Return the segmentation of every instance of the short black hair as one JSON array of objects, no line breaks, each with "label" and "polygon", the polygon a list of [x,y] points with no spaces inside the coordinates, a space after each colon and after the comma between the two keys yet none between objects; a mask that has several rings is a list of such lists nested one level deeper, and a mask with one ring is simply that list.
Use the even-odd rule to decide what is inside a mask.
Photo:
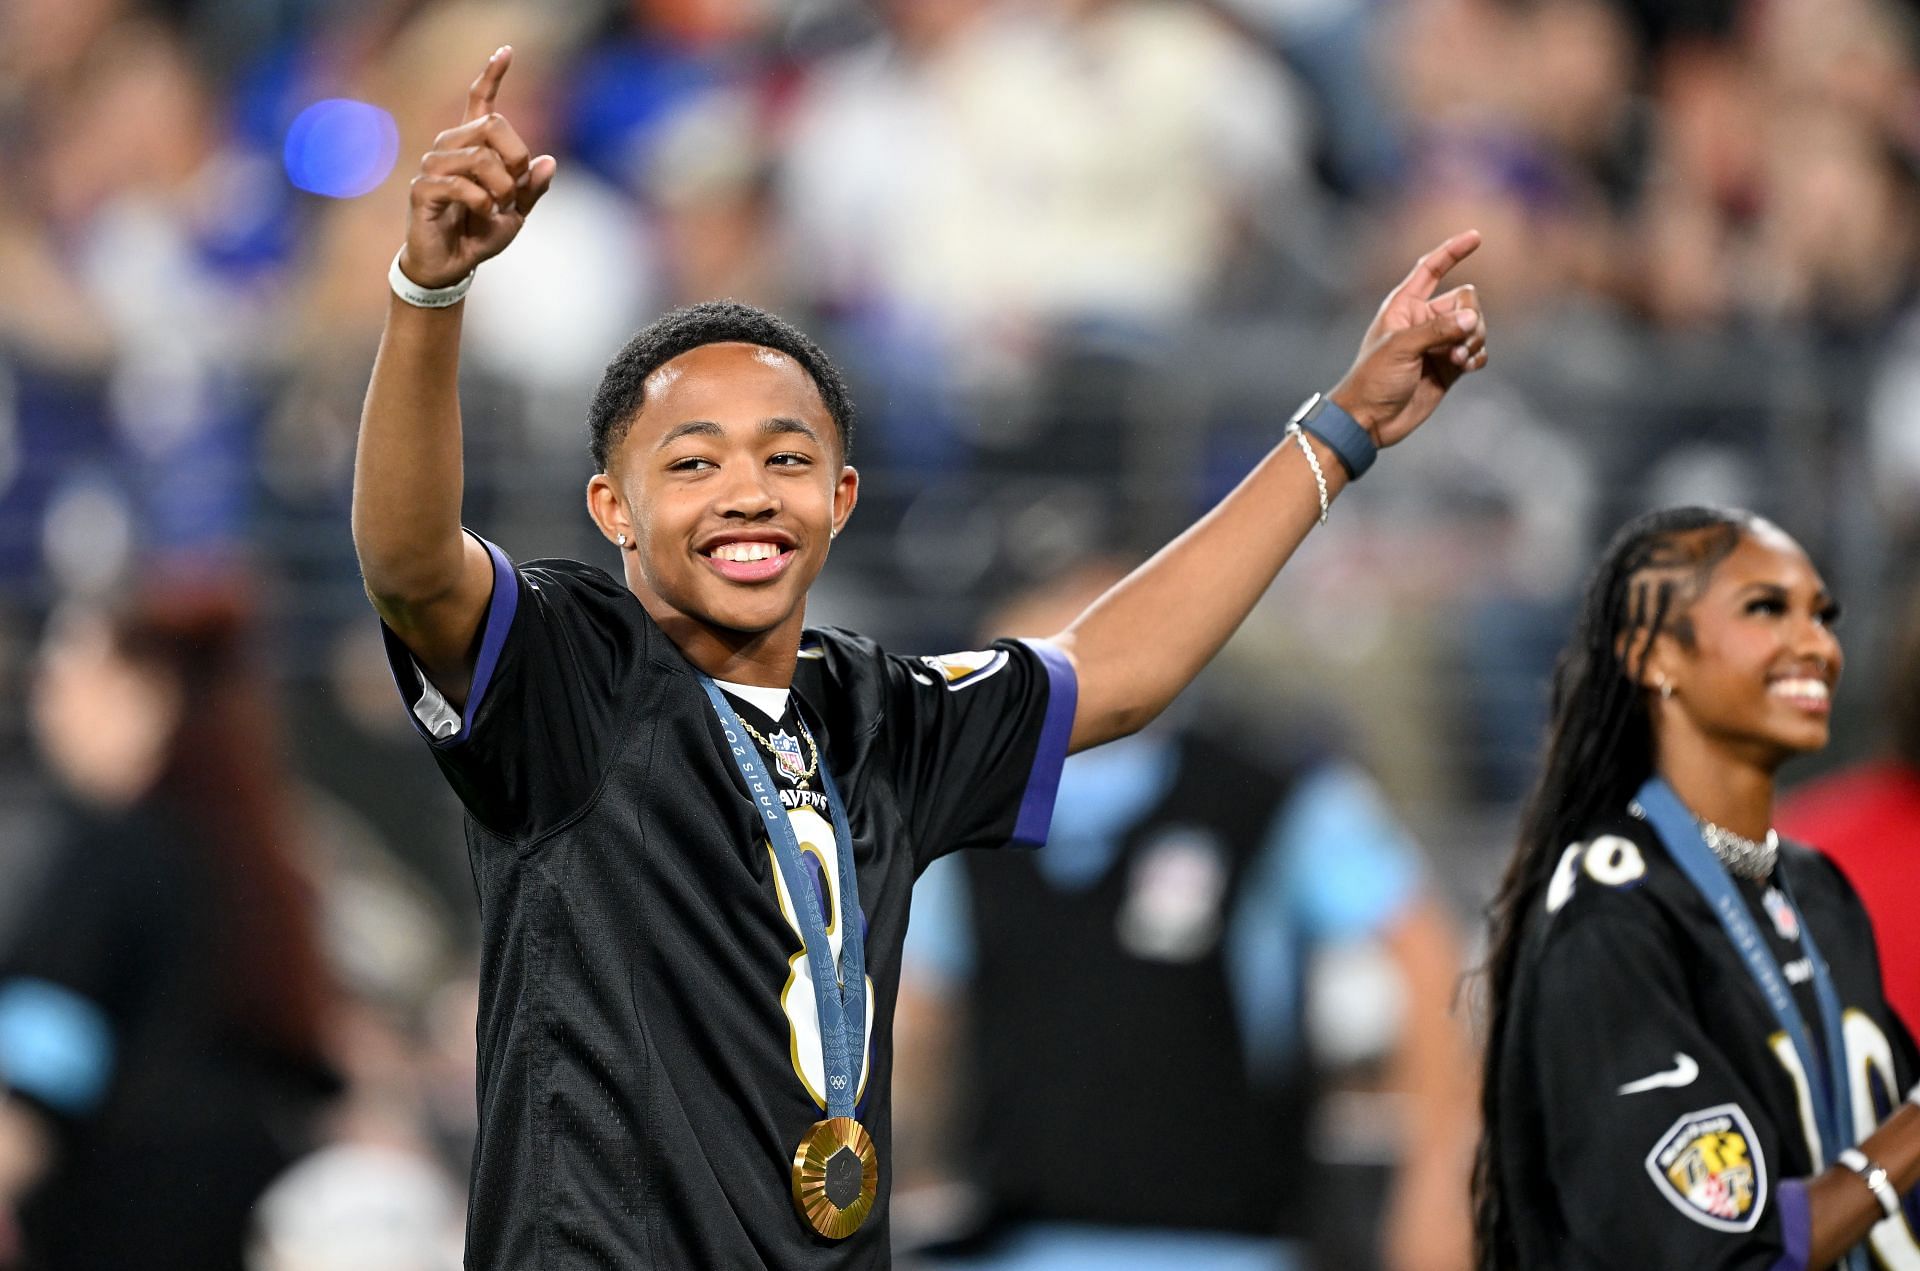
[{"label": "short black hair", "polygon": [[782,318],[735,300],[702,302],[670,312],[639,331],[608,364],[588,411],[591,454],[600,471],[606,471],[611,456],[644,403],[646,379],[659,367],[694,348],[716,343],[741,342],[774,350],[795,359],[813,379],[839,434],[843,459],[850,458],[855,413],[845,381],[831,360],[808,336]]}]

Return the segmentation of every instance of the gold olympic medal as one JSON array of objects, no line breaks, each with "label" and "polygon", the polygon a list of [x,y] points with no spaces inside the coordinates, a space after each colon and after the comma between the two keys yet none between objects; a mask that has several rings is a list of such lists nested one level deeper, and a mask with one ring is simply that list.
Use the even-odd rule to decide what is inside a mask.
[{"label": "gold olympic medal", "polygon": [[856,1232],[871,1212],[878,1194],[878,1152],[864,1128],[852,1117],[832,1117],[813,1124],[796,1149],[792,1167],[792,1194],[799,1213],[816,1232],[835,1240]]}]

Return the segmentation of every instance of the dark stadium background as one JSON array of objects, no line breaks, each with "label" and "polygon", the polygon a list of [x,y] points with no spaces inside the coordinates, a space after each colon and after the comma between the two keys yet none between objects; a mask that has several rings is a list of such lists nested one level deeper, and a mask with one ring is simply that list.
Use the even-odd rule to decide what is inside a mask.
[{"label": "dark stadium background", "polygon": [[[373,1159],[421,1222],[453,1213],[471,1114],[472,901],[454,804],[394,698],[347,534],[352,445],[414,160],[458,115],[467,79],[497,43],[517,46],[501,109],[561,170],[519,243],[480,271],[466,322],[467,521],[516,555],[614,559],[583,516],[584,408],[602,363],[632,329],[672,304],[728,294],[795,317],[843,361],[857,388],[862,501],[810,612],[914,652],[966,647],[986,607],[1089,553],[1145,553],[1219,496],[1272,443],[1294,404],[1341,373],[1377,296],[1442,232],[1473,224],[1487,243],[1464,271],[1487,305],[1494,363],[1332,511],[1209,677],[1285,735],[1290,718],[1334,718],[1420,837],[1466,931],[1505,852],[1544,714],[1544,684],[1586,566],[1611,528],[1637,509],[1684,499],[1747,504],[1806,543],[1849,610],[1836,746],[1799,777],[1872,751],[1896,600],[1920,560],[1920,94],[1914,6],[1906,0],[672,0],[516,3],[394,0],[11,0],[0,12],[0,935],[39,869],[55,805],[28,711],[33,664],[49,615],[180,574],[231,577],[257,604],[334,961],[356,1004],[341,1037],[354,1090],[337,1136],[399,1153]],[[1354,993],[1354,1099],[1316,1150],[1358,1179],[1348,1233],[1364,1244],[1371,1180],[1392,1154],[1392,1104],[1365,1100],[1378,1004]],[[310,1241],[353,1202],[345,1175],[275,1221]]]}]

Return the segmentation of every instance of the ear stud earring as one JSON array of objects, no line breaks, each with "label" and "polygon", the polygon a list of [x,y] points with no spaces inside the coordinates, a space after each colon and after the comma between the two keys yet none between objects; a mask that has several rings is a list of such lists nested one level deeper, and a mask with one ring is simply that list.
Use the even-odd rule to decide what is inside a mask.
[{"label": "ear stud earring", "polygon": [[627,536],[623,532],[617,535],[616,544],[620,547],[624,547],[627,542]]}]

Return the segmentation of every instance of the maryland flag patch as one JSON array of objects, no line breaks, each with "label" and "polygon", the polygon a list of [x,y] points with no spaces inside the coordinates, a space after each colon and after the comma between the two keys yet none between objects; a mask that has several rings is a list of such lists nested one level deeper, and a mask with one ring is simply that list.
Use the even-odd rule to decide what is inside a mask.
[{"label": "maryland flag patch", "polygon": [[1685,1215],[1707,1227],[1728,1232],[1745,1232],[1755,1228],[1764,1206],[1766,1183],[1764,1161],[1750,1122],[1738,1105],[1729,1103],[1688,1114],[1676,1121],[1646,1158],[1646,1169],[1663,1196]]},{"label": "maryland flag patch", "polygon": [[1008,664],[1009,655],[1003,648],[921,657],[920,661],[939,675],[948,689],[957,691],[988,678]]}]

